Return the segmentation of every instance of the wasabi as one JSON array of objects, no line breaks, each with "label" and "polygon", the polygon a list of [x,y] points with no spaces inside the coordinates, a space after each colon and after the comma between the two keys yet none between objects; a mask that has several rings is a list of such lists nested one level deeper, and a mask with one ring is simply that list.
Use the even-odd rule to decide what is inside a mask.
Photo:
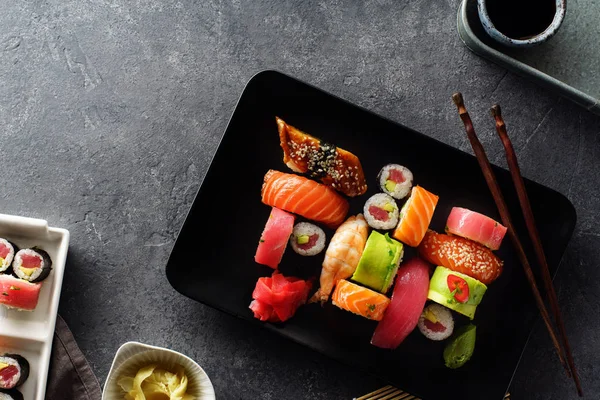
[{"label": "wasabi", "polygon": [[453,369],[462,367],[472,356],[474,351],[476,338],[476,326],[471,324],[460,328],[456,331],[454,336],[450,339],[444,350],[443,355],[446,367]]}]

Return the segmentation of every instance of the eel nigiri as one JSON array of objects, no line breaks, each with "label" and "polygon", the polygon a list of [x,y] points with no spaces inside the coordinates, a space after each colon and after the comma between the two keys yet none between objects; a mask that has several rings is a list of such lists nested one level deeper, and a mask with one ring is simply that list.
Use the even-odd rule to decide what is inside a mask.
[{"label": "eel nigiri", "polygon": [[332,297],[332,303],[337,307],[372,320],[380,321],[383,317],[384,313],[390,302],[387,297],[370,289],[363,287],[342,279],[337,284]]},{"label": "eel nigiri", "polygon": [[491,218],[479,213],[463,208],[457,207],[453,207],[447,220],[445,232],[469,239],[479,243],[493,250],[498,250],[507,231],[507,228]]},{"label": "eel nigiri", "polygon": [[471,277],[487,285],[491,283],[500,276],[503,266],[503,261],[487,248],[470,240],[459,237],[442,234],[429,230],[426,234],[418,249],[420,255],[426,260],[437,266],[442,266],[454,271],[462,273]]},{"label": "eel nigiri", "polygon": [[415,257],[403,264],[398,271],[391,301],[385,313],[383,318],[378,324],[372,337],[371,344],[381,348],[393,349],[399,346],[402,342],[414,329],[417,325],[427,299],[429,288],[429,265],[421,259]]},{"label": "eel nigiri", "polygon": [[436,206],[439,198],[437,195],[431,193],[419,186],[413,186],[411,195],[402,208],[400,212],[400,220],[396,228],[393,233],[393,237],[411,247],[417,247],[423,238],[430,224]]},{"label": "eel nigiri", "polygon": [[323,303],[327,301],[334,287],[339,280],[349,278],[355,271],[363,252],[367,240],[368,232],[368,225],[363,215],[358,213],[358,215],[349,217],[336,231],[333,236],[327,249],[321,272],[320,281],[320,288],[312,297],[309,302],[319,302]]},{"label": "eel nigiri", "polygon": [[293,174],[288,174],[273,170],[269,170],[264,177],[264,181],[261,191],[262,202],[273,207],[279,208],[292,213],[298,214],[308,219],[325,224],[331,228],[337,228],[345,219],[349,209],[348,201],[329,187],[306,178]]},{"label": "eel nigiri", "polygon": [[285,251],[289,238],[292,233],[295,219],[294,215],[273,207],[270,214],[264,229],[261,235],[255,256],[255,261],[260,264],[266,265],[274,269],[277,269]]},{"label": "eel nigiri", "polygon": [[331,144],[324,142],[289,125],[281,119],[276,117],[280,140],[280,144],[284,153],[283,160],[289,168],[296,172],[307,173],[313,178],[318,179],[323,183],[345,194],[351,198],[365,193],[367,189],[364,173],[358,157],[350,152]]}]

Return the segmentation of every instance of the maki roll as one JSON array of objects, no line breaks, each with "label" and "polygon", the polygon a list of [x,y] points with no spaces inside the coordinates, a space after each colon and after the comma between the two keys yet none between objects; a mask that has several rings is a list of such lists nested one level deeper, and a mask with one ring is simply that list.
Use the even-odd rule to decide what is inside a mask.
[{"label": "maki roll", "polygon": [[388,164],[382,168],[378,175],[378,180],[381,190],[396,199],[403,199],[409,194],[412,186],[413,176],[412,172],[406,167],[396,164]]},{"label": "maki roll", "polygon": [[387,230],[393,229],[398,224],[399,216],[399,209],[394,199],[390,196],[384,193],[380,193],[374,195],[367,200],[363,209],[365,218],[368,224],[374,229]]},{"label": "maki roll", "polygon": [[435,341],[440,341],[446,339],[452,335],[454,328],[454,320],[450,311],[446,308],[438,304],[429,304],[423,311],[418,323],[418,327],[422,334],[429,339]]},{"label": "maki roll", "polygon": [[10,267],[15,255],[15,251],[17,251],[16,246],[4,238],[0,238],[0,273],[6,272]]},{"label": "maki roll", "polygon": [[19,250],[15,255],[13,265],[13,271],[14,275],[29,282],[33,283],[40,282],[47,278],[51,270],[52,262],[47,252],[36,247]]},{"label": "maki roll", "polygon": [[16,354],[5,354],[0,357],[0,389],[9,390],[22,385],[27,379],[29,375],[29,362],[23,357]]},{"label": "maki roll", "polygon": [[0,400],[23,400],[24,398],[22,394],[19,391],[15,390],[9,390],[3,391],[5,390],[0,390]]},{"label": "maki roll", "polygon": [[324,231],[319,227],[313,224],[305,222],[300,222],[294,226],[290,239],[290,244],[295,252],[303,256],[312,256],[320,253],[324,249],[326,237]]},{"label": "maki roll", "polygon": [[0,400],[23,400],[24,398],[22,394],[17,390],[4,391],[0,390]]}]

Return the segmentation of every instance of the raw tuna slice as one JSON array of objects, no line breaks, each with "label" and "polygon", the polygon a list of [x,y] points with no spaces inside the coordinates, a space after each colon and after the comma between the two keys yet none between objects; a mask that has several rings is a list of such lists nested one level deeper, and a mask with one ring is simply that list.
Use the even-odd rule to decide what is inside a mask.
[{"label": "raw tuna slice", "polygon": [[266,265],[276,270],[285,251],[289,238],[293,230],[295,216],[277,208],[273,207],[260,239],[255,256],[255,262]]},{"label": "raw tuna slice", "polygon": [[482,214],[463,208],[453,207],[449,215],[446,225],[446,232],[472,240],[481,244],[493,250],[498,250],[506,233],[507,228],[494,220]]},{"label": "raw tuna slice", "polygon": [[276,271],[274,271],[272,276],[259,278],[253,292],[253,300],[249,307],[254,313],[255,318],[262,320],[260,321],[282,322],[292,317],[300,305],[305,304],[312,285],[311,281],[306,281],[293,277],[285,277]]},{"label": "raw tuna slice", "polygon": [[42,284],[40,283],[33,284],[21,279],[16,278],[10,275],[0,275],[0,304],[13,308],[30,311],[35,309],[37,305],[40,291]]},{"label": "raw tuna slice", "polygon": [[402,342],[414,329],[417,325],[427,299],[427,295],[429,290],[429,265],[420,259],[415,257],[402,265],[398,270],[391,302],[386,311],[383,318],[378,324],[370,343],[381,348],[393,349],[399,346]]}]

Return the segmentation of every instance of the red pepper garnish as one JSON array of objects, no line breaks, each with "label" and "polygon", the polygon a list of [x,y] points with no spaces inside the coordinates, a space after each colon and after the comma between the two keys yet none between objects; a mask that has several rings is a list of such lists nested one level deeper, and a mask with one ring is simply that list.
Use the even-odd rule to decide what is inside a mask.
[{"label": "red pepper garnish", "polygon": [[449,289],[453,294],[455,300],[461,303],[466,303],[469,299],[469,287],[467,282],[462,278],[456,275],[450,274],[447,278],[447,284]]}]

